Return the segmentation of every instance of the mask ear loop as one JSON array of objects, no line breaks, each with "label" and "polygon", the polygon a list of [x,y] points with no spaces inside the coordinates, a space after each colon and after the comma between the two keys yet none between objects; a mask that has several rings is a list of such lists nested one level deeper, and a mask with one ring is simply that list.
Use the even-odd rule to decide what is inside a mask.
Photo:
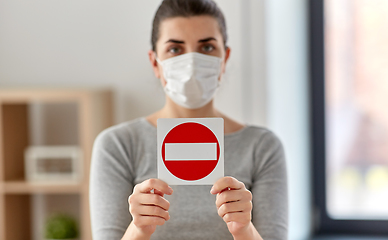
[{"label": "mask ear loop", "polygon": [[219,68],[220,69],[218,75],[219,73],[220,78],[217,82],[217,87],[220,88],[220,87],[224,81],[224,79],[221,68],[222,64],[222,59],[219,64],[220,65]]},{"label": "mask ear loop", "polygon": [[157,62],[161,65],[162,65],[161,61],[159,60],[156,54],[156,52],[154,52],[154,56]]},{"label": "mask ear loop", "polygon": [[218,95],[221,90],[222,92],[222,88],[224,84],[224,77],[221,70],[222,63],[222,59],[219,64],[220,64],[219,70],[220,69],[219,73],[220,79],[218,80],[217,78],[217,86],[214,94],[213,99]]},{"label": "mask ear loop", "polygon": [[[163,68],[162,62],[159,60],[156,54],[156,52],[154,52],[155,59],[162,67]],[[163,87],[164,90],[166,90],[166,88],[167,84]],[[167,79],[166,81],[165,79],[166,83],[167,83]]]},{"label": "mask ear loop", "polygon": [[159,63],[162,67],[163,68],[162,62],[159,60],[156,54],[156,52],[154,52],[154,56],[156,61],[158,62],[156,63]]}]

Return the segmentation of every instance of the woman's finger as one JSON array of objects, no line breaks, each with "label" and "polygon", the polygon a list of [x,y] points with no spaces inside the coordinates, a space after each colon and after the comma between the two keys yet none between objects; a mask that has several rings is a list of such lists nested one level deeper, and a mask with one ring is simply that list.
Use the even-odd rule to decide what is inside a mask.
[{"label": "woman's finger", "polygon": [[154,193],[159,195],[163,197],[164,195],[164,193],[163,192],[156,189],[154,189]]},{"label": "woman's finger", "polygon": [[132,196],[129,199],[129,204],[132,206],[137,207],[140,205],[148,205],[157,206],[167,211],[169,210],[170,204],[168,200],[161,196],[157,194],[148,193],[150,194],[140,194]]},{"label": "woman's finger", "polygon": [[232,222],[236,222],[240,223],[245,224],[249,223],[251,220],[251,212],[235,212],[231,213],[228,213],[223,216],[223,220],[227,223]]},{"label": "woman's finger", "polygon": [[252,195],[250,191],[245,189],[243,190],[231,190],[223,191],[222,193],[218,194],[216,200],[216,205],[218,209],[222,204],[229,202],[246,201],[251,201],[252,199]]},{"label": "woman's finger", "polygon": [[220,179],[219,179],[213,186],[210,192],[212,194],[216,194],[221,192],[224,190],[229,188],[230,189],[237,190],[243,188],[245,188],[245,186],[243,183],[232,177],[224,177]]},{"label": "woman's finger", "polygon": [[252,210],[252,202],[250,201],[242,202],[241,201],[237,202],[225,203],[223,205],[222,204],[218,210],[218,215],[223,218],[225,215],[225,214],[237,212],[247,212]]},{"label": "woman's finger", "polygon": [[243,196],[242,195],[242,191],[236,190],[227,190],[229,191],[225,191],[217,195],[216,200],[216,205],[217,209],[223,204],[229,202],[236,202],[241,200]]},{"label": "woman's finger", "polygon": [[133,219],[134,224],[138,227],[140,227],[152,225],[162,225],[164,224],[166,220],[164,218],[152,216],[140,216]]},{"label": "woman's finger", "polygon": [[160,217],[166,220],[166,221],[170,219],[170,217],[168,211],[156,206],[144,205],[140,205],[136,211],[138,215],[143,216],[149,216]]},{"label": "woman's finger", "polygon": [[156,189],[160,192],[164,194],[171,195],[173,191],[173,190],[168,184],[163,181],[159,179],[153,179],[148,179],[141,183],[136,185],[134,189],[134,193],[151,193],[151,190]]}]

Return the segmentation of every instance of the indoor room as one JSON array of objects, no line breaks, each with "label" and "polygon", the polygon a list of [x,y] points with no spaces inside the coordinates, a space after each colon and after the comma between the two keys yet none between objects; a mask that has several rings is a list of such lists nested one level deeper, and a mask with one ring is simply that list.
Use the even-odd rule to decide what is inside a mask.
[{"label": "indoor room", "polygon": [[118,0],[114,1],[64,0],[0,0],[0,240],[105,240],[156,239],[359,240],[385,240],[388,236],[388,0]]}]

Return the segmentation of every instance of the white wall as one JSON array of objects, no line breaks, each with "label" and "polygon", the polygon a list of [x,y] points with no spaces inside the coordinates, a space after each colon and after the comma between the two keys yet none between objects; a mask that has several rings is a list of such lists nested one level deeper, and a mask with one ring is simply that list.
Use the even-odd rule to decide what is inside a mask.
[{"label": "white wall", "polygon": [[40,0],[35,1],[13,0],[1,0],[0,8],[0,86],[46,87],[107,86],[113,87],[116,91],[116,123],[152,112],[163,105],[163,93],[159,88],[158,81],[154,78],[148,63],[147,51],[150,47],[149,36],[152,17],[159,1],[91,1],[87,0],[73,1],[62,1]]},{"label": "white wall", "polygon": [[308,240],[311,227],[310,176],[308,105],[308,75],[307,52],[308,44],[307,0],[267,0],[266,5],[266,36],[267,92],[268,98],[267,115],[268,127],[274,131],[281,139],[285,148],[288,168],[290,216],[289,221],[289,240]]},{"label": "white wall", "polygon": [[[27,87],[69,87],[110,86],[116,90],[115,106],[116,110],[116,123],[146,115],[162,107],[164,103],[164,93],[158,81],[153,75],[148,59],[147,51],[150,47],[150,38],[152,18],[160,1],[111,1],[95,0],[63,1],[41,0],[32,1],[16,0],[1,0],[0,5],[0,87],[10,86]],[[228,22],[230,41],[228,42],[232,49],[232,53],[224,83],[216,99],[216,105],[223,111],[241,121],[245,121],[246,112],[254,112],[244,108],[244,80],[242,76],[242,66],[247,60],[241,53],[242,46],[246,46],[246,40],[241,33],[244,28],[242,20],[242,2],[230,0],[218,1],[226,16]],[[263,82],[265,80],[255,77],[256,80]],[[260,112],[258,119],[265,114]],[[256,104],[264,106],[263,102]]]},{"label": "white wall", "polygon": [[[119,0],[114,1],[92,0],[63,1],[41,0],[28,1],[22,0],[0,0],[0,87],[102,87],[109,86],[115,90],[116,123],[132,119],[149,114],[164,106],[164,94],[157,79],[154,77],[148,61],[147,52],[150,47],[150,36],[152,19],[160,0],[137,1]],[[308,236],[310,226],[309,219],[309,186],[307,124],[307,39],[306,0],[216,0],[226,16],[229,38],[228,44],[232,50],[224,81],[215,101],[217,107],[227,114],[241,121],[270,127],[282,140],[286,150],[289,172],[290,217],[290,240],[300,240]]]}]

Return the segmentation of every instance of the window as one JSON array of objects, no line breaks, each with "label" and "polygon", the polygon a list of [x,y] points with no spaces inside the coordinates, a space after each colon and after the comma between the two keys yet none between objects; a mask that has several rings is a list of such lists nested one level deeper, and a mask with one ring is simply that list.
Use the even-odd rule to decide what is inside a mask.
[{"label": "window", "polygon": [[388,41],[388,0],[310,0],[310,31],[312,122],[312,130],[314,171],[314,194],[316,210],[316,226],[319,233],[354,233],[377,234],[388,233]]}]

